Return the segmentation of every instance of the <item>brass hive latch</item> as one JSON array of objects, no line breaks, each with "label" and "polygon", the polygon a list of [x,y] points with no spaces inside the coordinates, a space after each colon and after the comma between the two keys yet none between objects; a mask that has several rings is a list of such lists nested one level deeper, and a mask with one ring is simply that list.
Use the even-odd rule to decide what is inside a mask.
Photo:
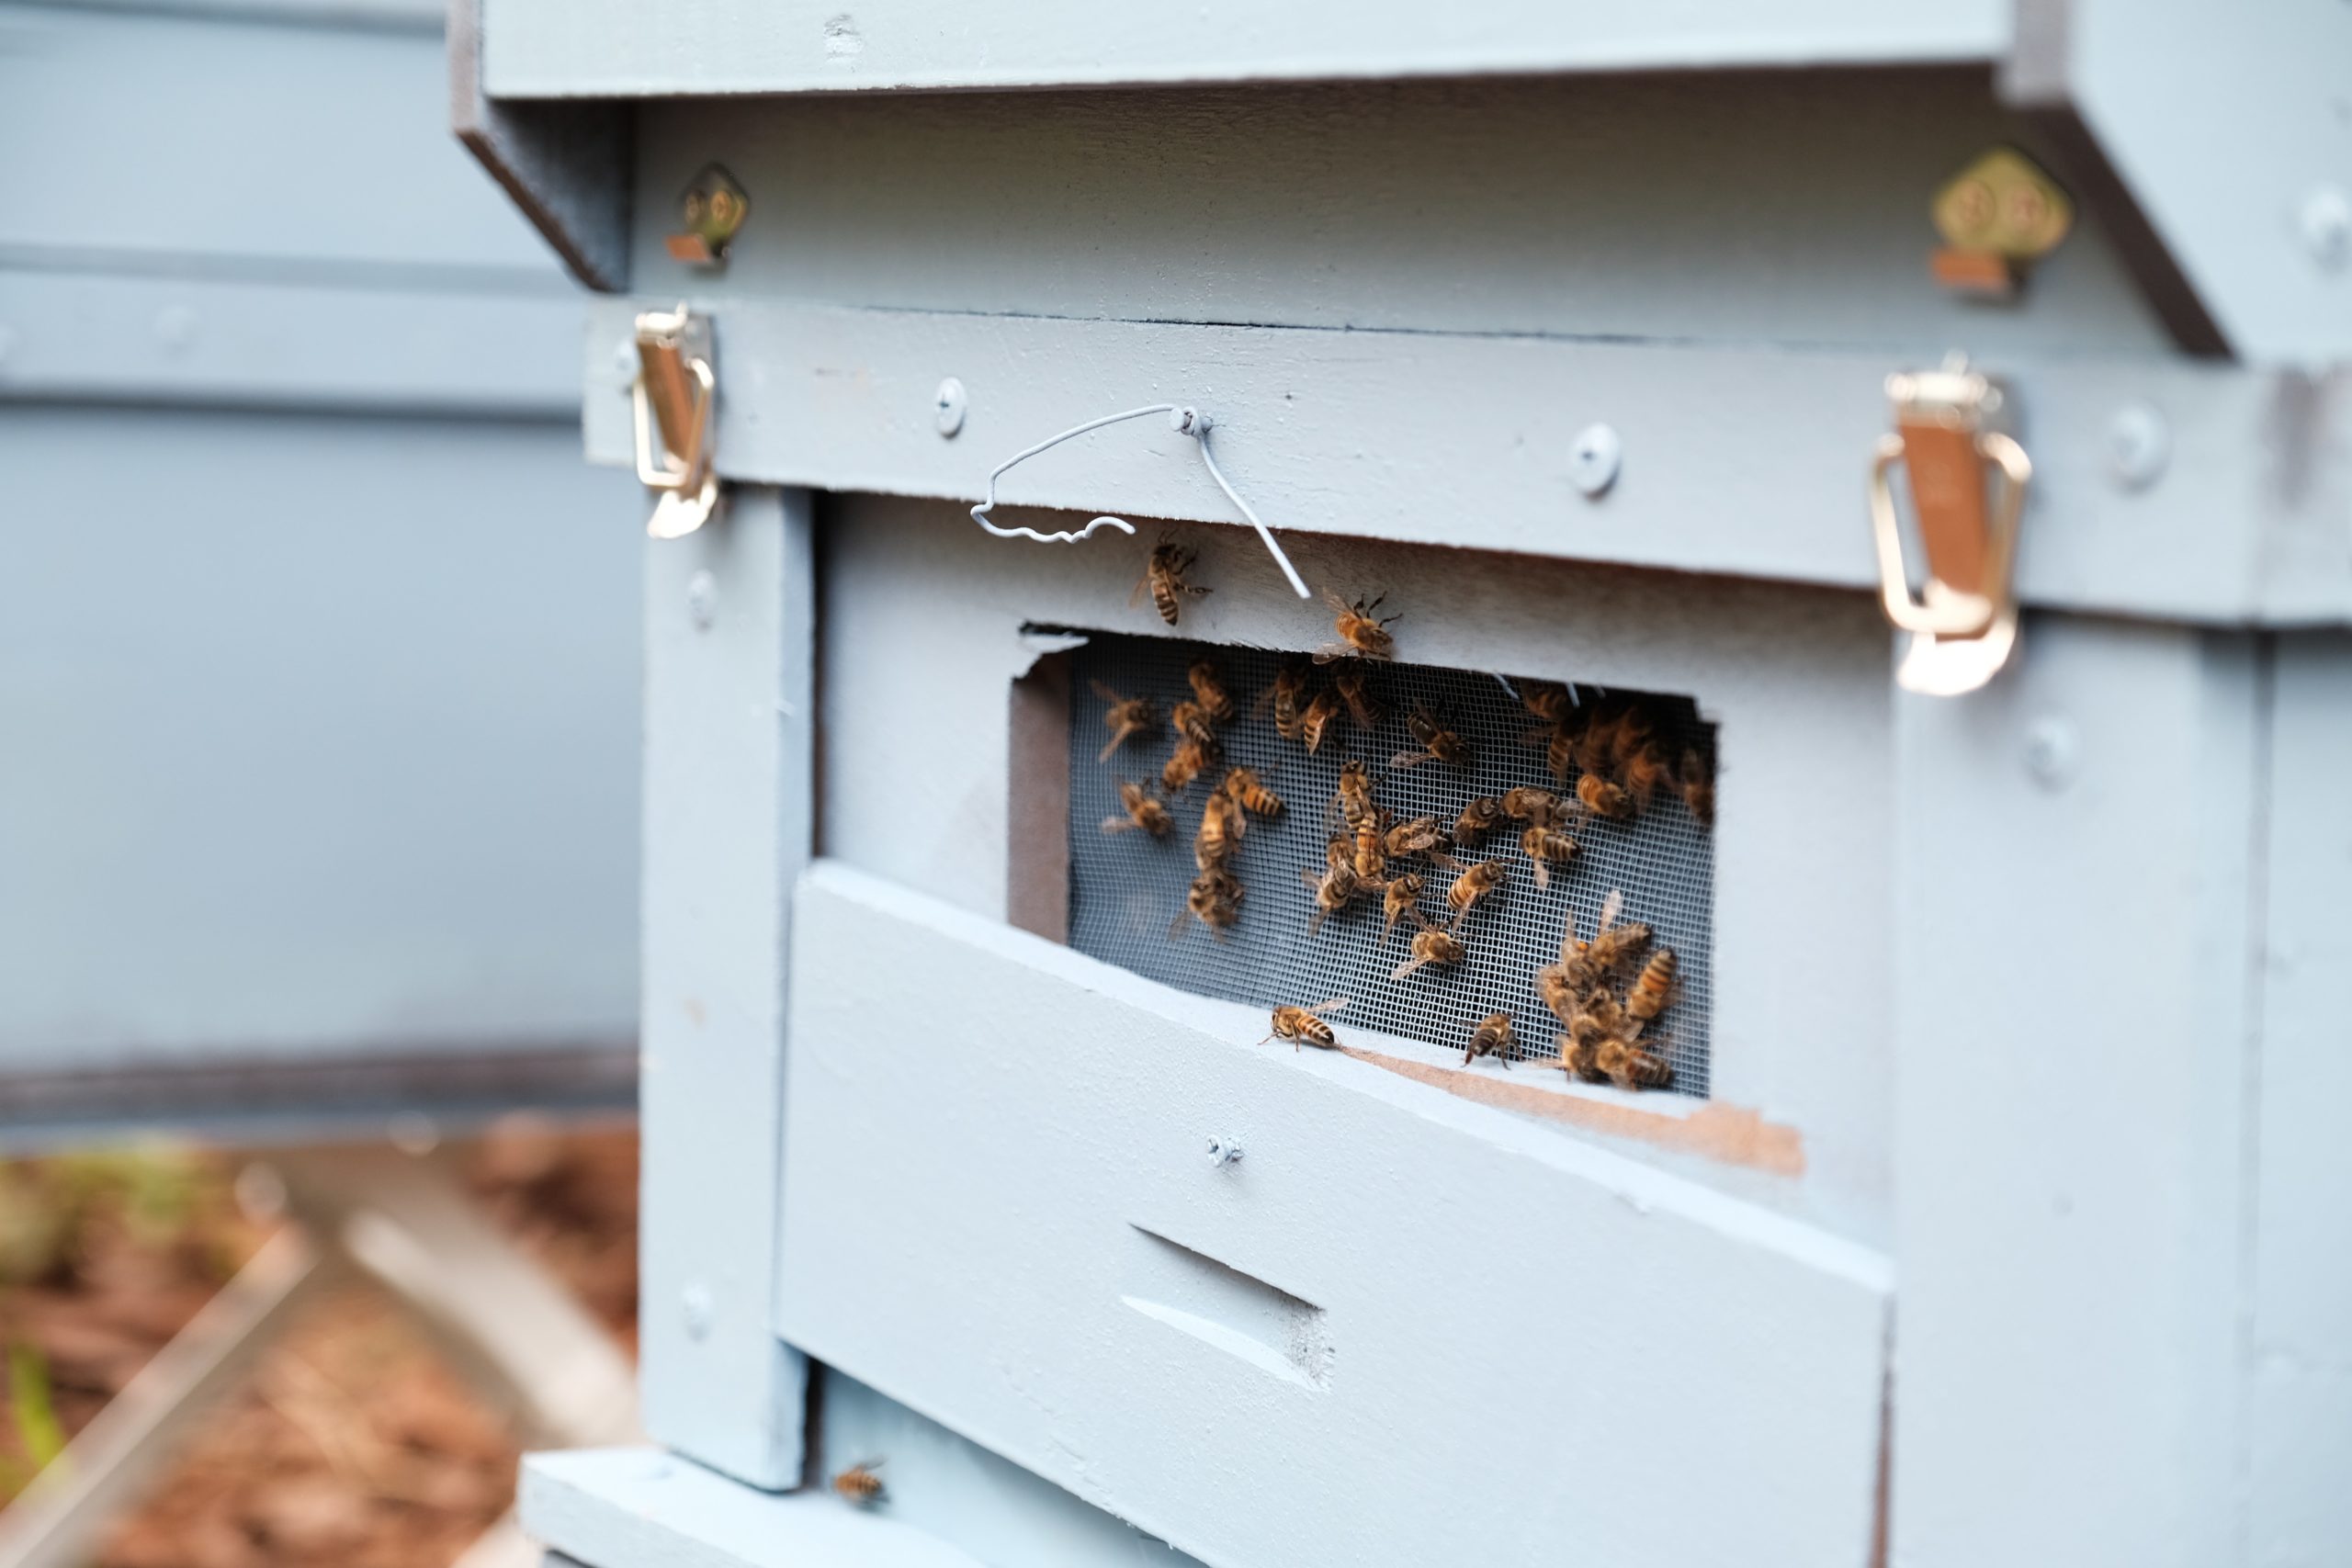
[{"label": "brass hive latch", "polygon": [[632,386],[636,464],[640,481],[661,493],[647,529],[651,537],[666,539],[684,536],[703,526],[717,507],[719,486],[713,458],[715,388],[709,321],[681,304],[673,310],[648,310],[636,317],[635,336],[641,368]]},{"label": "brass hive latch", "polygon": [[[2019,525],[2031,476],[2031,465],[2022,446],[2003,428],[2008,410],[2003,387],[1955,356],[1941,370],[1894,374],[1886,380],[1896,430],[1879,442],[1870,484],[1871,509],[1885,613],[1895,626],[1912,635],[1897,670],[1897,682],[1910,692],[1958,695],[1984,686],[2010,658],[2018,634],[2013,576]],[[1894,490],[1893,471],[1899,463],[1905,472],[1926,573],[1915,592]]]}]

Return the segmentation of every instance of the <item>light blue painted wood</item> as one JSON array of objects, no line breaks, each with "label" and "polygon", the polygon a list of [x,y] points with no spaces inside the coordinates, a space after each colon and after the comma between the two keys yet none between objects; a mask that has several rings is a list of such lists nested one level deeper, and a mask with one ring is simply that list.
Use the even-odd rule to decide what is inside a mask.
[{"label": "light blue painted wood", "polygon": [[2244,1132],[2259,782],[2258,682],[2252,640],[2163,626],[2045,616],[2028,619],[2020,660],[2002,681],[1965,701],[1902,696],[1895,717],[1895,1260],[1901,1282],[1892,1382],[1893,1560],[1912,1568],[1970,1568],[2002,1562],[2193,1568],[2236,1561],[2241,1500],[2241,1224],[2250,1195]]},{"label": "light blue painted wood", "polygon": [[622,1449],[533,1455],[524,1464],[518,1499],[521,1522],[533,1538],[587,1568],[977,1568],[983,1562],[891,1516],[888,1509],[863,1513],[822,1491],[778,1498],[657,1450]]},{"label": "light blue painted wood", "polygon": [[2352,1356],[2345,1334],[2352,1320],[2352,1257],[2344,1245],[2346,1215],[2352,1213],[2352,1159],[2343,1130],[2352,1100],[2352,817],[2343,806],[2352,774],[2352,644],[2340,637],[2289,636],[2277,643],[2269,762],[2270,799],[2262,848],[2266,885],[2259,968],[2261,1043],[2250,1086],[2254,1102],[2249,1301],[2243,1375],[2248,1380],[2245,1562],[2252,1568],[2318,1568],[2340,1561],[2352,1536],[2352,1494],[2344,1483],[2352,1438]]},{"label": "light blue painted wood", "polygon": [[646,703],[640,1350],[647,1431],[675,1450],[759,1487],[786,1488],[800,1478],[805,1363],[772,1335],[791,890],[812,849],[815,602],[812,502],[806,491],[740,491],[718,519],[685,539],[650,545],[645,581]]}]

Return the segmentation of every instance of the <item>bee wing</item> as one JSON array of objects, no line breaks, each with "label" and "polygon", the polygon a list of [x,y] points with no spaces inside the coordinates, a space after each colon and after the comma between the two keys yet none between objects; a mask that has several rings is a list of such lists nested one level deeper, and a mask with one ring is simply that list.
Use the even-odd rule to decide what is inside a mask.
[{"label": "bee wing", "polygon": [[1408,976],[1424,964],[1425,961],[1419,957],[1413,957],[1395,968],[1388,976],[1393,980],[1400,980]]},{"label": "bee wing", "polygon": [[1560,964],[1565,967],[1574,957],[1577,944],[1576,915],[1572,908],[1568,913],[1560,950]]},{"label": "bee wing", "polygon": [[1105,701],[1115,704],[1124,700],[1118,693],[1098,678],[1090,680],[1090,685],[1094,694]]},{"label": "bee wing", "polygon": [[1596,931],[1596,937],[1614,925],[1623,909],[1623,896],[1622,888],[1612,888],[1604,902]]},{"label": "bee wing", "polygon": [[1179,912],[1169,927],[1168,937],[1170,941],[1179,940],[1187,922],[1192,917],[1191,910],[1187,908]]},{"label": "bee wing", "polygon": [[1329,664],[1339,660],[1361,657],[1360,650],[1346,642],[1335,642],[1324,646],[1316,650],[1312,657],[1314,662],[1318,665]]},{"label": "bee wing", "polygon": [[1112,738],[1098,753],[1098,763],[1107,761],[1111,756],[1127,738],[1130,731],[1122,729],[1114,734]]},{"label": "bee wing", "polygon": [[1352,613],[1352,607],[1334,592],[1327,589],[1322,595],[1328,604],[1338,614],[1344,615]]},{"label": "bee wing", "polygon": [[1396,769],[1408,769],[1432,760],[1432,754],[1425,750],[1405,750],[1397,753],[1392,758],[1390,766]]},{"label": "bee wing", "polygon": [[1150,575],[1148,570],[1146,574],[1138,580],[1131,592],[1126,606],[1131,609],[1136,607],[1150,582]]},{"label": "bee wing", "polygon": [[1544,859],[1541,855],[1531,854],[1530,858],[1532,865],[1534,877],[1539,890],[1548,890],[1550,880],[1550,874]]},{"label": "bee wing", "polygon": [[1134,829],[1138,826],[1133,820],[1123,815],[1113,815],[1102,819],[1100,830],[1105,834],[1114,834]]}]

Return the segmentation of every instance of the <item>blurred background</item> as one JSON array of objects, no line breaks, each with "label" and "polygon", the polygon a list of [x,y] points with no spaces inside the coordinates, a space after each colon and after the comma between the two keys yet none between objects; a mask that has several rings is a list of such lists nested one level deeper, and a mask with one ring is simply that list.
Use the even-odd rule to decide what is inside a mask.
[{"label": "blurred background", "polygon": [[449,135],[440,9],[429,0],[0,0],[0,458],[8,464],[0,601],[0,1313],[8,1385],[0,1446],[0,1564],[434,1564],[532,1560],[500,1530],[518,1446],[627,1436],[634,1290],[639,489],[580,459],[581,303],[548,254]]}]

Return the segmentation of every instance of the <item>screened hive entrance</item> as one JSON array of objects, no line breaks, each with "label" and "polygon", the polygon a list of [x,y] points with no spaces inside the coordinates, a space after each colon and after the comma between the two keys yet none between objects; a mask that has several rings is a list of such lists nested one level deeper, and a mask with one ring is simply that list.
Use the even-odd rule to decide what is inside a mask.
[{"label": "screened hive entrance", "polygon": [[[1309,936],[1317,897],[1301,871],[1321,874],[1337,819],[1328,814],[1343,761],[1356,758],[1372,770],[1376,801],[1401,821],[1430,815],[1449,827],[1471,799],[1526,785],[1567,792],[1547,771],[1544,750],[1523,739],[1538,722],[1492,674],[1399,663],[1365,666],[1384,717],[1369,735],[1342,713],[1314,756],[1252,708],[1288,655],[1166,638],[1094,634],[1070,656],[1069,942],[1079,951],[1184,991],[1268,1007],[1349,998],[1337,1027],[1371,1029],[1458,1051],[1488,1013],[1508,1012],[1519,1039],[1511,1061],[1556,1065],[1558,1024],[1537,993],[1536,971],[1556,962],[1569,914],[1589,938],[1610,891],[1623,889],[1625,918],[1645,923],[1678,955],[1676,999],[1644,1036],[1673,1068],[1672,1091],[1703,1097],[1709,1090],[1713,839],[1670,786],[1627,823],[1583,816],[1566,825],[1579,850],[1540,890],[1510,822],[1459,859],[1504,861],[1508,878],[1461,926],[1464,960],[1392,979],[1418,927],[1407,919],[1387,935],[1378,896],[1350,905]],[[1252,767],[1288,807],[1272,820],[1251,819],[1232,866],[1245,887],[1237,921],[1220,936],[1184,914],[1203,803],[1227,766]],[[1219,730],[1223,762],[1167,801],[1174,829],[1165,836],[1102,830],[1106,818],[1123,816],[1121,782],[1146,784],[1156,795],[1174,739],[1167,720],[1174,705],[1193,696],[1186,671],[1204,657],[1216,665],[1238,711]],[[1694,752],[1712,768],[1713,734],[1690,697],[1577,687],[1586,703],[1640,704],[1666,757]],[[1416,745],[1407,721],[1419,704],[1471,746],[1465,767],[1433,761],[1398,769],[1391,759]],[[1122,696],[1151,698],[1161,726],[1099,760],[1111,704],[1095,683]],[[1446,892],[1458,872],[1426,863],[1420,908],[1433,921],[1449,921]]]}]

